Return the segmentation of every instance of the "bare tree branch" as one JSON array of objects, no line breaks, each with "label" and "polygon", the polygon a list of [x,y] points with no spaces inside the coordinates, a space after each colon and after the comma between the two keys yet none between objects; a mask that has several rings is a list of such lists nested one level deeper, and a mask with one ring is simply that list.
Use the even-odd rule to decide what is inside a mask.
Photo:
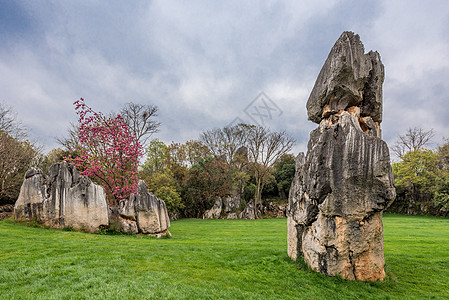
[{"label": "bare tree branch", "polygon": [[158,107],[153,105],[145,105],[129,102],[121,109],[120,114],[124,119],[132,133],[134,133],[137,139],[142,145],[145,149],[146,148],[148,141],[152,134],[158,132],[160,125],[162,124],[154,119],[157,115]]},{"label": "bare tree branch", "polygon": [[0,102],[0,130],[2,130],[11,136],[19,140],[23,140],[27,138],[28,134],[25,128],[17,118],[16,113],[12,109],[12,108]]},{"label": "bare tree branch", "polygon": [[270,169],[277,160],[289,151],[291,150],[295,142],[295,140],[287,135],[285,131],[277,132],[273,132],[266,128],[259,126],[249,126],[247,133],[247,144],[251,169],[256,182],[255,201],[255,212],[257,217],[257,206],[262,206],[261,192],[262,192],[265,182],[269,174]]},{"label": "bare tree branch", "polygon": [[68,137],[56,138],[57,142],[62,146],[68,151],[72,153],[80,149],[81,145],[81,143],[79,139],[79,124],[76,124],[71,122],[69,127],[67,129]]},{"label": "bare tree branch", "polygon": [[243,127],[239,125],[236,125],[231,127],[227,127],[205,131],[200,135],[200,139],[210,150],[213,156],[217,159],[225,161],[229,166],[235,161],[237,152],[240,148],[245,146],[246,142],[246,138],[245,131]]},{"label": "bare tree branch", "polygon": [[435,134],[434,129],[426,130],[420,128],[414,127],[416,128],[408,128],[405,135],[400,135],[395,143],[392,148],[393,153],[399,158],[400,158],[408,152],[413,151],[420,150],[430,143]]}]

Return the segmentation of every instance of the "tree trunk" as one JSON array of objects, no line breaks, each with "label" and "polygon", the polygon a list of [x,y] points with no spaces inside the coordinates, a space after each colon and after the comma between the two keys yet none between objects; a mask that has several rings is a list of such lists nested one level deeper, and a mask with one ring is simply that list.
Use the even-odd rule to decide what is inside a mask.
[{"label": "tree trunk", "polygon": [[259,218],[258,217],[257,214],[258,208],[258,204],[259,202],[261,206],[261,181],[258,177],[256,180],[255,203],[254,204],[254,211],[255,219]]},{"label": "tree trunk", "polygon": [[279,189],[279,196],[281,200],[285,200],[287,198],[286,195],[285,191],[283,189]]}]

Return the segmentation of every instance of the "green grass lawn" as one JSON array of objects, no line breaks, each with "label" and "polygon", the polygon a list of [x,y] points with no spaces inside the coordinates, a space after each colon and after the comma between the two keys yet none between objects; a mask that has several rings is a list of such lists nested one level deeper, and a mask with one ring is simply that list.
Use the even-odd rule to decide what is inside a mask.
[{"label": "green grass lawn", "polygon": [[170,239],[157,239],[148,237],[119,235],[100,235],[58,230],[27,227],[7,221],[0,222],[0,299],[83,299],[87,298],[114,299],[223,299],[420,299],[449,297],[449,219],[390,215],[384,215],[385,252],[387,277],[384,282],[356,282],[323,276],[308,269],[303,263],[291,261],[286,254],[286,219],[260,220],[183,220],[172,222],[171,232],[174,236]]}]

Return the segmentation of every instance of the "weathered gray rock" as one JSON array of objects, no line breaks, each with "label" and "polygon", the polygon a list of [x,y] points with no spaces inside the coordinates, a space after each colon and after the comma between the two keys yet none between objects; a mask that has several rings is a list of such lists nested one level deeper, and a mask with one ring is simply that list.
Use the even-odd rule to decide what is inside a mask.
[{"label": "weathered gray rock", "polygon": [[[343,33],[332,50],[318,78],[307,105],[310,119],[320,122],[319,127],[311,132],[307,155],[300,153],[296,159],[296,172],[290,191],[288,209],[288,255],[294,259],[301,255],[312,268],[326,275],[339,275],[346,279],[369,280],[381,280],[385,277],[384,266],[382,222],[382,211],[392,203],[395,197],[395,192],[388,148],[385,142],[380,139],[381,104],[382,100],[381,89],[383,73],[372,67],[374,63],[362,59],[363,47],[358,37],[351,33]],[[367,90],[366,85],[372,81],[372,73],[382,80],[376,82],[375,90],[367,103],[363,100]],[[357,94],[361,87],[364,92]],[[377,66],[383,66],[379,60]],[[317,113],[320,107],[325,109]],[[363,109],[366,115],[361,116]]]},{"label": "weathered gray rock", "polygon": [[322,119],[353,106],[358,106],[361,110],[361,117],[370,116],[374,122],[380,123],[382,120],[382,86],[384,79],[384,67],[380,59],[379,53],[375,52],[364,53],[364,47],[360,40],[359,36],[351,32],[344,32],[337,41],[333,47],[319,74],[307,103],[307,107],[309,119],[316,123],[320,123]]},{"label": "weathered gray rock", "polygon": [[71,165],[65,162],[61,162],[51,166],[48,177],[39,169],[31,169],[27,172],[18,198],[15,204],[14,210],[15,218],[30,220],[34,219],[48,226],[57,228],[72,227],[76,229],[83,229],[92,232],[97,231],[101,225],[108,225],[108,214],[105,193],[102,187],[93,183],[86,176],[81,176],[77,170]]},{"label": "weathered gray rock", "polygon": [[[254,203],[255,202],[252,201],[248,202],[245,208],[239,215],[239,219],[243,219],[254,220],[256,216],[255,215],[255,210]],[[258,216],[259,218],[261,214],[259,210],[257,212]]]},{"label": "weathered gray rock", "polygon": [[281,218],[286,217],[286,206],[284,205],[276,205],[275,203],[271,202],[270,201],[266,207],[263,207],[263,211],[266,216],[273,218]]},{"label": "weathered gray rock", "polygon": [[227,215],[227,219],[238,219],[237,213],[230,213]]},{"label": "weathered gray rock", "polygon": [[14,212],[14,205],[10,204],[5,204],[7,205],[0,206],[0,221],[4,220],[12,216],[13,216]]},{"label": "weathered gray rock", "polygon": [[241,199],[240,195],[236,192],[235,192],[230,195],[223,198],[223,203],[222,205],[225,213],[228,213],[237,211],[240,207]]},{"label": "weathered gray rock", "polygon": [[219,219],[221,215],[222,209],[222,200],[219,196],[215,201],[214,205],[213,206],[210,210],[205,211],[205,212],[203,215],[203,219]]},{"label": "weathered gray rock", "polygon": [[119,208],[119,214],[122,225],[122,230],[128,233],[159,234],[169,234],[168,229],[170,226],[170,221],[165,203],[163,200],[157,198],[156,196],[149,192],[147,187],[144,181],[140,180],[137,187],[137,194],[131,194],[129,201],[121,201]]}]

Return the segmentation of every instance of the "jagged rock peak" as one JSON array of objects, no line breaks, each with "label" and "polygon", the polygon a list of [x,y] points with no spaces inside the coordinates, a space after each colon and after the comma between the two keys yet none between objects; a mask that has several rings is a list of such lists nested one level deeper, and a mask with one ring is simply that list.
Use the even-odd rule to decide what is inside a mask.
[{"label": "jagged rock peak", "polygon": [[356,107],[360,109],[359,118],[370,117],[378,128],[382,120],[382,86],[384,79],[384,68],[379,53],[371,51],[365,54],[365,50],[359,36],[351,32],[343,32],[331,50],[318,76],[307,103],[308,116],[309,120],[319,124],[321,121],[351,108]]}]

